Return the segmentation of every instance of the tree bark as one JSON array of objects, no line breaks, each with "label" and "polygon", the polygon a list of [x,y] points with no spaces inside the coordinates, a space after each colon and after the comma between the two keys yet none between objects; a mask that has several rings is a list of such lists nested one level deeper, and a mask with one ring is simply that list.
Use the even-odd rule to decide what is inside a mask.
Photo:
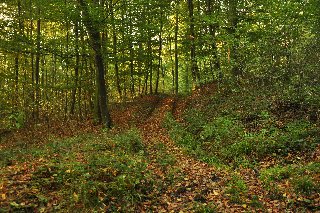
[{"label": "tree bark", "polygon": [[176,4],[175,21],[175,33],[174,37],[175,43],[174,42],[175,48],[174,56],[175,60],[175,65],[174,76],[175,90],[174,88],[175,94],[178,94],[179,86],[179,72],[178,51],[178,39],[179,23],[178,10],[178,6],[179,0],[176,0]]},{"label": "tree bark", "polygon": [[200,76],[199,69],[197,63],[196,54],[195,35],[195,23],[194,16],[193,12],[194,8],[193,0],[188,0],[189,19],[190,21],[190,39],[191,43],[190,50],[191,68],[192,75],[194,83],[197,85],[200,83]]},{"label": "tree bark", "polygon": [[35,105],[34,118],[37,122],[39,118],[40,102],[40,87],[39,83],[40,73],[40,51],[41,45],[40,47],[41,31],[41,27],[40,12],[40,8],[38,8],[38,14],[39,16],[37,22],[37,33],[36,50],[35,69],[35,82],[36,86],[35,93]]},{"label": "tree bark", "polygon": [[75,52],[76,56],[75,56],[74,79],[74,83],[72,91],[71,105],[70,112],[71,115],[74,115],[76,100],[76,93],[78,88],[79,70],[80,63],[79,46],[79,26],[78,21],[75,21],[74,31],[75,35]]},{"label": "tree bark", "polygon": [[156,75],[156,82],[155,93],[158,94],[159,84],[160,78],[160,74],[162,63],[162,36],[163,26],[163,22],[162,17],[163,19],[163,14],[161,13],[163,13],[161,10],[160,21],[160,25],[159,40],[159,44],[158,55],[159,53],[158,58],[159,56],[158,63],[158,67]]},{"label": "tree bark", "polygon": [[[209,28],[209,32],[213,39],[212,40],[211,46],[213,57],[213,62],[214,66],[212,67],[215,69],[213,70],[218,72],[218,76],[220,76],[220,63],[218,55],[218,49],[216,44],[216,40],[215,36],[217,28],[218,27],[217,24],[210,23]],[[207,14],[209,15],[213,15],[211,14],[218,11],[214,11],[214,8],[212,7],[216,6],[217,2],[216,1],[212,2],[212,0],[207,0]]]},{"label": "tree bark", "polygon": [[119,95],[120,99],[122,98],[121,83],[120,84],[119,69],[117,53],[117,39],[116,32],[115,21],[113,9],[113,3],[111,3],[110,6],[110,12],[112,28],[113,47],[113,51],[114,63],[115,68],[116,84],[117,91]]},{"label": "tree bark", "polygon": [[108,96],[107,94],[105,81],[104,64],[102,53],[102,49],[100,37],[100,34],[97,28],[92,22],[92,17],[90,16],[88,7],[87,3],[83,0],[78,0],[78,2],[81,7],[81,9],[83,13],[84,23],[87,29],[90,38],[91,44],[95,54],[95,61],[97,73],[97,91],[99,99],[99,109],[100,107],[102,121],[105,128],[111,128],[112,126],[112,122],[110,114],[107,103]]},{"label": "tree bark", "polygon": [[234,77],[237,78],[242,74],[241,68],[239,65],[240,62],[238,60],[238,44],[239,36],[236,35],[236,31],[238,23],[238,17],[237,10],[238,0],[228,0],[228,11],[229,23],[229,27],[228,31],[229,33],[233,38],[233,40],[231,44],[230,50],[231,68],[232,66],[231,71]]}]

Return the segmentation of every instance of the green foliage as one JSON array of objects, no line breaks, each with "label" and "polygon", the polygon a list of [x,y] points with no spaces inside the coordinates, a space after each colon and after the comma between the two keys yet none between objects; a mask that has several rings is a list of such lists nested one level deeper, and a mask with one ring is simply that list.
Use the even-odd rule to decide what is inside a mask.
[{"label": "green foliage", "polygon": [[318,185],[311,177],[306,175],[307,176],[298,177],[292,181],[293,183],[294,190],[298,193],[305,195],[310,195],[315,192],[319,192],[320,188],[319,182]]},{"label": "green foliage", "polygon": [[14,113],[9,116],[9,118],[12,122],[17,129],[18,127],[18,129],[23,127],[26,121],[26,116],[25,112],[21,111]]},{"label": "green foliage", "polygon": [[[33,171],[29,186],[33,188],[36,192],[36,196],[45,196],[45,193],[57,193],[64,198],[62,202],[55,206],[55,210],[63,209],[72,211],[76,210],[83,211],[87,209],[97,210],[104,205],[117,207],[121,206],[125,208],[139,201],[148,199],[149,195],[156,185],[153,176],[147,169],[148,160],[144,152],[144,148],[138,131],[134,129],[117,135],[110,138],[106,133],[99,136],[89,135],[85,135],[69,138],[62,140],[55,140],[43,147],[34,147],[18,155],[13,155],[9,160],[8,155],[13,153],[5,153],[7,160],[0,159],[3,165],[9,161],[17,161],[17,160],[39,162]],[[172,163],[174,159],[167,158],[163,163]],[[40,199],[36,205],[42,205]]]},{"label": "green foliage", "polygon": [[203,129],[203,125],[205,125],[206,121],[206,119],[205,114],[198,110],[194,109],[191,109],[186,112],[185,113],[185,120],[187,125],[186,130],[192,133],[193,134],[197,134]]},{"label": "green foliage", "polygon": [[317,174],[319,171],[319,163],[310,163],[306,165],[295,165],[281,166],[277,166],[262,170],[260,174],[260,178],[265,188],[269,191],[269,195],[270,195],[272,199],[282,199],[282,195],[281,191],[278,186],[278,182],[279,183],[285,180],[289,180],[292,185],[293,190],[297,193],[303,194],[304,195],[309,196],[313,193],[316,193],[319,189],[319,184],[315,182],[311,176]]},{"label": "green foliage", "polygon": [[[314,150],[319,142],[319,127],[316,126],[304,119],[289,120],[285,125],[281,126],[277,125],[276,117],[268,110],[264,108],[265,104],[260,105],[256,103],[258,110],[254,113],[248,115],[246,111],[241,114],[232,109],[232,105],[227,106],[229,110],[223,110],[227,113],[210,119],[210,115],[203,114],[204,111],[209,111],[209,105],[202,109],[194,109],[187,111],[184,115],[184,124],[176,122],[172,115],[168,114],[164,121],[164,126],[168,129],[172,139],[195,156],[206,162],[216,163],[221,161],[239,166],[252,167],[254,163],[267,156],[278,157],[282,157],[291,154]],[[247,123],[255,122],[254,126],[248,128]]]},{"label": "green foliage", "polygon": [[205,162],[213,164],[220,163],[220,161],[217,157],[212,154],[206,152],[204,148],[206,147],[208,149],[210,148],[205,146],[209,145],[201,141],[198,136],[191,133],[188,128],[185,127],[181,124],[174,120],[172,114],[168,113],[165,117],[164,122],[163,120],[163,125],[169,132],[170,137],[178,144],[182,146],[188,153],[200,159]]},{"label": "green foliage", "polygon": [[195,205],[193,209],[193,212],[198,213],[214,213],[219,212],[217,208],[214,204],[209,203],[208,205],[202,205],[198,203],[196,204]]},{"label": "green foliage", "polygon": [[268,197],[272,200],[282,200],[284,199],[283,192],[279,187],[277,184],[272,183],[267,187],[268,193]]},{"label": "green foliage", "polygon": [[122,133],[118,135],[114,138],[116,142],[116,146],[125,151],[133,153],[143,153],[144,151],[144,145],[142,144],[142,140],[139,131],[136,129],[132,129],[124,133]]},{"label": "green foliage", "polygon": [[263,208],[263,203],[260,201],[258,196],[257,195],[253,195],[252,197],[249,205],[254,208]]},{"label": "green foliage", "polygon": [[284,179],[287,179],[292,175],[293,171],[291,167],[290,166],[286,167],[276,166],[261,171],[260,178],[266,187],[269,187],[271,183],[272,184],[277,181],[280,181]]},{"label": "green foliage", "polygon": [[179,144],[184,146],[186,149],[193,150],[197,149],[197,146],[199,146],[199,144],[193,136],[194,135],[190,132],[179,123],[176,121],[174,119],[172,115],[168,113],[165,118],[163,122],[164,127],[165,127],[169,130],[169,134],[172,139]]},{"label": "green foliage", "polygon": [[228,195],[229,195],[231,202],[238,203],[242,203],[243,199],[243,198],[246,194],[248,190],[246,183],[237,175],[233,175],[227,186],[225,193]]},{"label": "green foliage", "polygon": [[233,118],[226,116],[222,116],[224,117],[218,117],[213,120],[213,121],[208,123],[203,126],[203,131],[201,131],[200,136],[202,140],[209,141],[216,141],[220,143],[222,142],[224,144],[229,144],[240,135],[242,130],[241,126],[239,122]]},{"label": "green foliage", "polygon": [[309,151],[314,149],[319,142],[319,140],[316,135],[313,135],[318,128],[313,126],[309,123],[305,121],[295,121],[287,124],[285,129],[281,129],[270,126],[264,128],[257,132],[253,133],[245,133],[236,138],[233,143],[228,146],[223,147],[221,152],[223,157],[228,160],[234,160],[235,153],[239,156],[247,156],[253,159],[257,160],[268,155],[278,155],[285,156],[289,153],[294,153],[304,151]]}]

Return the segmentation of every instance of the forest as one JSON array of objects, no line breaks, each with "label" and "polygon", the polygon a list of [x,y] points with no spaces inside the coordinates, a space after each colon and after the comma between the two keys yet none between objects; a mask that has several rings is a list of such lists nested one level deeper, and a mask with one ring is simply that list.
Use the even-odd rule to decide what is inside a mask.
[{"label": "forest", "polygon": [[320,0],[96,0],[0,0],[0,212],[320,212]]}]

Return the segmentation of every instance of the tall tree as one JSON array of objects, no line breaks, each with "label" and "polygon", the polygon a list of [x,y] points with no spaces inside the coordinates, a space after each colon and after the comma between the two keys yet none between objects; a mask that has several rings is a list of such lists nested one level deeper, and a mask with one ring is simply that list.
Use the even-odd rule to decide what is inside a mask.
[{"label": "tall tree", "polygon": [[35,69],[34,75],[35,83],[35,104],[34,119],[37,121],[39,119],[40,101],[40,86],[39,82],[40,78],[40,66],[41,48],[41,17],[40,19],[41,12],[40,5],[37,5],[37,11],[38,15],[37,22],[37,31],[36,46],[36,50]]},{"label": "tall tree", "polygon": [[194,5],[193,0],[188,0],[189,19],[190,24],[189,27],[190,32],[189,37],[191,43],[190,46],[190,52],[191,66],[191,70],[194,83],[198,85],[200,82],[200,77],[199,68],[197,63],[196,52],[196,47],[195,36],[196,38],[195,30],[195,26],[194,9]]},{"label": "tall tree", "polygon": [[[95,56],[96,72],[98,73],[97,78],[97,87],[98,91],[97,91],[99,102],[99,106],[102,120],[104,127],[108,128],[112,128],[112,122],[110,114],[108,107],[108,97],[106,89],[105,74],[105,67],[102,52],[100,33],[97,25],[94,21],[94,17],[90,15],[88,3],[84,0],[78,0],[80,8],[83,13],[83,20],[88,32],[90,38],[90,42],[92,46]],[[97,6],[99,5],[94,5]]]},{"label": "tall tree", "polygon": [[175,66],[174,71],[174,75],[173,80],[174,78],[174,83],[175,89],[174,87],[175,94],[178,94],[179,86],[179,69],[178,48],[178,40],[179,22],[179,5],[180,1],[179,0],[175,0],[175,20],[174,37],[174,48],[175,46],[174,55],[174,62]]},{"label": "tall tree", "polygon": [[228,19],[229,23],[228,32],[231,37],[231,43],[229,49],[230,60],[232,69],[231,71],[234,77],[238,78],[241,74],[241,68],[238,53],[238,49],[239,37],[237,33],[236,34],[237,27],[239,20],[237,9],[238,4],[238,0],[227,0],[228,10]]},{"label": "tall tree", "polygon": [[112,29],[113,48],[113,56],[115,72],[116,81],[116,85],[117,91],[119,95],[120,99],[122,96],[121,83],[120,83],[118,58],[117,41],[117,34],[116,29],[115,18],[113,4],[111,1],[110,6],[110,13]]}]

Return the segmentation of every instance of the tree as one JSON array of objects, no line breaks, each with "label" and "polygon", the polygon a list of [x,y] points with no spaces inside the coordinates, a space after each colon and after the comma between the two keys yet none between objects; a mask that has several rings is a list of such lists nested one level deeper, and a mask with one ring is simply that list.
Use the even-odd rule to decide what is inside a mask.
[{"label": "tree", "polygon": [[175,18],[174,43],[175,50],[174,51],[174,60],[175,62],[174,75],[173,77],[175,85],[174,92],[175,90],[175,94],[178,94],[179,88],[179,69],[178,52],[178,39],[179,23],[178,8],[179,4],[179,0],[175,0]]},{"label": "tree", "polygon": [[193,80],[195,84],[199,84],[200,82],[200,75],[198,66],[197,62],[196,53],[196,49],[195,36],[196,38],[195,29],[195,25],[194,12],[193,14],[194,7],[193,0],[188,0],[189,19],[190,23],[189,28],[190,26],[189,38],[191,43],[190,46],[190,55],[191,65],[191,69]]},{"label": "tree", "polygon": [[90,42],[95,55],[95,59],[97,76],[97,91],[99,103],[99,111],[100,111],[103,124],[106,128],[112,128],[112,122],[110,114],[107,103],[108,96],[107,94],[105,80],[105,70],[104,59],[103,59],[101,42],[100,33],[98,27],[93,18],[89,12],[89,8],[88,3],[83,0],[78,0],[80,8],[83,13],[83,20],[88,32],[90,38]]}]

